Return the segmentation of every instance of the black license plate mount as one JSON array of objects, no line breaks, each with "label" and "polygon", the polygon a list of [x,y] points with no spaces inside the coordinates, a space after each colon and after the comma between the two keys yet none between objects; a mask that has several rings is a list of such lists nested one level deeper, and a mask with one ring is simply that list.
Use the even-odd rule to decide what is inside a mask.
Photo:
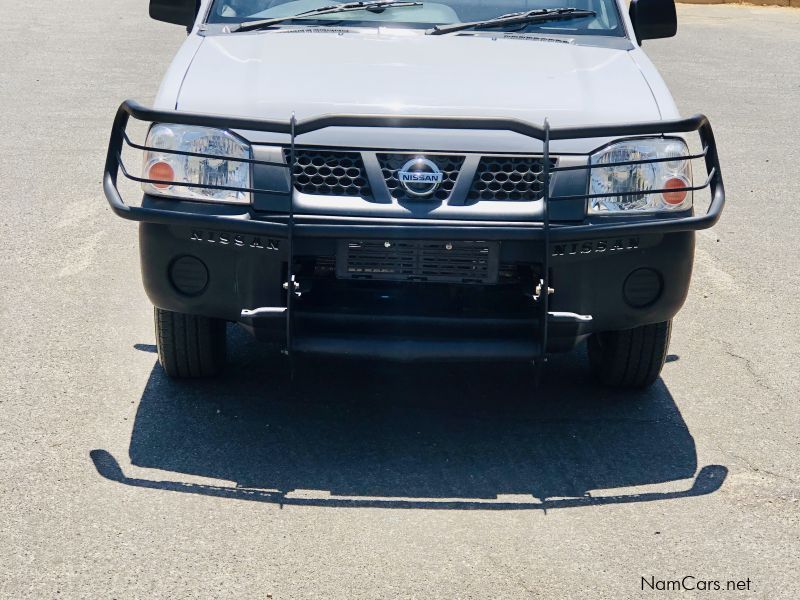
[{"label": "black license plate mount", "polygon": [[494,241],[387,240],[340,240],[338,244],[336,266],[337,278],[346,279],[493,285],[498,281],[500,242]]}]

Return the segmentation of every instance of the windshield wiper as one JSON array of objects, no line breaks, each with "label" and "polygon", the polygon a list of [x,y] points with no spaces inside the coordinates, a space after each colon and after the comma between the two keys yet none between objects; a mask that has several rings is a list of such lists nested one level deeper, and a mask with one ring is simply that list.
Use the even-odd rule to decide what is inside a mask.
[{"label": "windshield wiper", "polygon": [[469,22],[435,27],[427,32],[430,35],[442,35],[470,29],[479,29],[500,27],[509,25],[526,24],[548,21],[573,19],[596,16],[596,11],[564,7],[551,9],[538,9],[507,14],[483,21]]},{"label": "windshield wiper", "polygon": [[342,3],[326,6],[296,14],[255,21],[245,22],[230,31],[235,32],[242,32],[258,30],[262,29],[291,20],[323,15],[354,11],[365,10],[372,12],[381,12],[388,8],[420,6],[424,3],[417,1],[368,0],[370,1],[362,1]]}]

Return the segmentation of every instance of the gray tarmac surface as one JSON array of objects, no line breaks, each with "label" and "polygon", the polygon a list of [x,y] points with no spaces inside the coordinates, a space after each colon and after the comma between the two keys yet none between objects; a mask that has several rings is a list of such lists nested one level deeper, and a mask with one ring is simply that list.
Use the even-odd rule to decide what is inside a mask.
[{"label": "gray tarmac surface", "polygon": [[[677,320],[670,359],[661,382],[640,403],[630,403],[590,385],[582,352],[555,360],[544,388],[534,394],[526,369],[319,364],[306,368],[292,400],[281,372],[263,364],[269,354],[243,335],[233,335],[231,370],[220,382],[177,385],[166,380],[156,363],[150,307],[139,282],[136,227],[112,216],[100,191],[102,163],[114,109],[127,96],[149,102],[183,32],[147,19],[145,2],[86,0],[15,11],[3,3],[0,58],[0,340],[0,597],[7,598],[565,598],[711,597],[797,599],[800,546],[799,386],[800,308],[799,228],[800,110],[800,10],[682,6],[679,38],[646,44],[685,114],[707,112],[716,128],[729,192],[730,204],[719,227],[698,237],[696,278],[686,307]],[[691,594],[641,592],[641,578],[674,579],[688,575],[706,580],[750,580],[750,592]]]}]

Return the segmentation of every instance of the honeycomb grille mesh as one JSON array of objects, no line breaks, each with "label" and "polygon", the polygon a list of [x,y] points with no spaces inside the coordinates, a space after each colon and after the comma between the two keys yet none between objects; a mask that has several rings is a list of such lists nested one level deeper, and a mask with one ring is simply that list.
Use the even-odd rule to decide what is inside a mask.
[{"label": "honeycomb grille mesh", "polygon": [[[481,159],[471,188],[468,194],[468,199],[472,201],[487,200],[501,201],[512,200],[522,200],[529,201],[542,199],[544,190],[544,159],[540,157],[488,156]],[[551,167],[555,166],[556,160],[550,159]]]},{"label": "honeycomb grille mesh", "polygon": [[[295,189],[304,194],[361,197],[370,197],[371,193],[363,161],[360,152],[346,152],[322,150],[295,149],[295,163],[292,168],[295,179]],[[290,153],[286,149],[285,156],[287,164],[290,160]]]},{"label": "honeycomb grille mesh", "polygon": [[[377,156],[386,184],[391,195],[398,200],[413,200],[420,201],[419,197],[409,195],[402,186],[397,176],[398,171],[409,161],[420,154],[378,154]],[[425,154],[426,158],[434,162],[443,173],[443,181],[439,188],[429,198],[441,201],[447,200],[451,194],[464,161],[464,156],[453,156]]]},{"label": "honeycomb grille mesh", "polygon": [[[372,194],[361,153],[357,151],[344,151],[303,148],[297,148],[293,170],[297,192],[314,195],[341,196],[372,198]],[[467,202],[488,201],[526,201],[541,200],[544,190],[544,161],[542,157],[520,156],[483,156],[480,161],[467,196]],[[412,153],[378,153],[377,157],[387,188],[392,197],[400,201],[420,201],[419,197],[408,194],[402,186],[397,176],[399,170],[409,161],[420,155]],[[449,201],[465,160],[465,156],[451,155],[425,154],[426,158],[433,161],[443,173],[443,181],[440,187],[430,196],[430,200]],[[285,158],[289,163],[289,150],[285,149]],[[551,158],[550,165],[555,166],[557,161]]]}]

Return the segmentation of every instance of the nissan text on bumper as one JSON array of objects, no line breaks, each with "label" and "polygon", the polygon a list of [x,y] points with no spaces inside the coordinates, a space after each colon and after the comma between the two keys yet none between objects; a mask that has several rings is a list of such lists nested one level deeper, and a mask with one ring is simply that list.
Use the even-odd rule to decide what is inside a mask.
[{"label": "nissan text on bumper", "polygon": [[[568,351],[587,340],[591,368],[601,382],[618,387],[644,387],[657,380],[667,353],[672,320],[687,299],[697,230],[713,227],[723,210],[725,195],[713,132],[706,116],[680,118],[665,85],[639,45],[644,38],[673,36],[676,27],[673,0],[634,0],[629,13],[615,0],[574,1],[558,9],[528,9],[528,3],[509,0],[499,9],[478,1],[330,3],[326,1],[208,0],[201,3],[153,0],[152,16],[188,26],[190,34],[168,70],[153,109],[128,100],[120,106],[113,124],[104,177],[105,195],[117,216],[139,222],[142,275],[146,292],[154,305],[159,358],[167,374],[178,378],[214,375],[224,367],[226,323],[237,323],[289,356],[315,355],[408,361],[529,361],[541,366],[549,354]],[[124,202],[119,174],[143,187],[142,202]],[[131,122],[144,123],[145,131],[137,140]],[[126,156],[138,152],[141,168]]]}]

